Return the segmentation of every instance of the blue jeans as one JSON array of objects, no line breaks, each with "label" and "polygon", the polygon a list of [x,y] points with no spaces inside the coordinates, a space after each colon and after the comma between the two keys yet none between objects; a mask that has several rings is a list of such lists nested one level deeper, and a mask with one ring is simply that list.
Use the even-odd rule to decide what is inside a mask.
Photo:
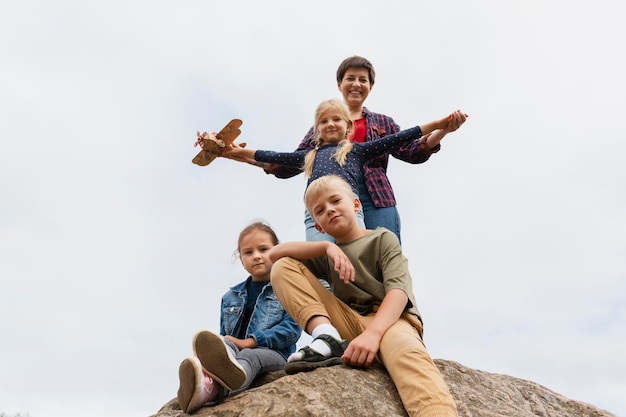
[{"label": "blue jeans", "polygon": [[[308,211],[305,208],[305,216],[304,220],[305,226],[305,234],[307,242],[318,241],[329,241],[334,243],[335,241],[333,237],[325,233],[320,232],[314,227],[315,223]],[[363,210],[359,210],[357,213],[357,221],[360,227],[365,228],[365,224]]]},{"label": "blue jeans", "polygon": [[235,395],[247,389],[252,383],[257,376],[268,372],[282,370],[286,364],[286,360],[281,354],[274,350],[267,348],[248,348],[240,350],[235,344],[224,338],[226,344],[237,361],[244,369],[247,376],[243,385],[235,391],[228,391],[225,387],[221,387],[221,392],[218,393],[217,399],[223,398],[229,396]]},{"label": "blue jeans", "polygon": [[367,229],[375,230],[378,227],[383,227],[393,232],[398,238],[401,244],[400,232],[401,226],[399,213],[396,206],[386,207],[380,208],[375,206],[364,183],[359,183],[359,198],[361,202],[364,215],[364,219]]}]

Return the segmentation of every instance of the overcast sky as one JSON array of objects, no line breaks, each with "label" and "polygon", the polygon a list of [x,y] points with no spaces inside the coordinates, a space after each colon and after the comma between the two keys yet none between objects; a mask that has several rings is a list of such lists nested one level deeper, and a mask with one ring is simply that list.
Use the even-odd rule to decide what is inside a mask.
[{"label": "overcast sky", "polygon": [[0,338],[0,412],[41,417],[148,417],[177,394],[179,361],[192,354],[191,339],[198,329],[219,330],[219,299],[228,288],[248,276],[233,255],[239,231],[253,219],[268,220],[283,241],[304,239],[302,196],[305,176],[280,181],[251,166],[221,159],[206,167],[193,166],[195,131],[217,131],[232,118],[243,119],[241,139],[254,149],[293,150],[313,122],[313,111],[321,100],[339,96],[334,71],[343,59],[356,53],[372,60],[378,76],[366,107],[391,116],[405,129],[461,109],[471,115],[464,127],[444,139],[441,151],[421,166],[391,160],[389,171],[402,221],[403,247],[409,260],[417,301],[425,322],[425,341],[432,357],[456,361],[471,368],[531,380],[561,394],[626,417],[626,128],[623,123],[626,104],[623,15],[615,1],[382,1],[78,1],[8,0],[0,5]]}]

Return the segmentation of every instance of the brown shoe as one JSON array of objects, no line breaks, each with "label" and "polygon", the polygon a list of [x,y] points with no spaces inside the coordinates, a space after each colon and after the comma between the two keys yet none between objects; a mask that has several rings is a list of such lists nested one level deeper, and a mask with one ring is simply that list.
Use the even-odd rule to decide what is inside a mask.
[{"label": "brown shoe", "polygon": [[179,371],[179,379],[180,383],[177,395],[180,408],[186,413],[190,413],[201,407],[208,402],[213,401],[216,397],[218,393],[218,389],[217,382],[204,372],[201,364],[197,357],[191,357],[186,359],[180,364]]},{"label": "brown shoe", "polygon": [[223,337],[207,330],[198,332],[194,337],[193,344],[194,353],[200,361],[204,369],[219,383],[231,391],[238,389],[245,383],[247,376],[245,370],[237,361],[231,352],[230,348],[225,344]]}]

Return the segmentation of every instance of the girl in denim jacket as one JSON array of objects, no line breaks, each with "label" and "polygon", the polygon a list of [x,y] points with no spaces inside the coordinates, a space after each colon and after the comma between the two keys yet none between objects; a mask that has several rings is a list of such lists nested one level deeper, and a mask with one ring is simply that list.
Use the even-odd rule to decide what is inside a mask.
[{"label": "girl in denim jacket", "polygon": [[248,388],[256,377],[264,373],[283,369],[290,354],[295,352],[296,343],[301,335],[301,329],[285,311],[276,297],[270,281],[271,262],[268,256],[270,249],[279,243],[276,233],[264,222],[255,222],[246,227],[239,235],[237,252],[244,268],[250,275],[246,280],[234,286],[222,296],[219,335],[207,330],[201,331],[194,336],[193,345],[195,357],[186,358],[179,366],[179,380],[178,401],[182,410],[187,413],[193,412],[204,405],[238,393]]}]

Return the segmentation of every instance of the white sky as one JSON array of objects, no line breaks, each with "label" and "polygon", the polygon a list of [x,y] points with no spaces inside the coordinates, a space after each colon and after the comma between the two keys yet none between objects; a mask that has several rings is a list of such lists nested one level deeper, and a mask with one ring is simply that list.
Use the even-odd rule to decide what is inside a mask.
[{"label": "white sky", "polygon": [[442,151],[418,167],[393,160],[389,169],[403,223],[403,242],[415,283],[415,293],[425,321],[425,340],[432,357],[457,361],[469,367],[535,381],[563,395],[626,416],[626,194],[624,111],[626,107],[623,15],[617,1],[441,1],[425,3],[398,1],[125,1],[8,1],[0,5],[0,194],[0,412],[41,417],[131,417],[152,415],[176,394],[178,363],[191,353],[192,334],[203,328],[218,330],[220,296],[247,275],[232,255],[240,229],[258,217],[273,225],[282,241],[304,239],[302,207],[303,175],[286,181],[265,175],[257,168],[222,159],[203,169],[191,163],[196,130],[217,131],[232,118],[243,118],[242,139],[255,149],[292,150],[312,124],[314,108],[321,100],[339,96],[334,78],[338,63],[347,56],[360,54],[374,62],[378,78],[366,106],[389,115],[405,128],[443,116],[460,107],[471,117],[458,132],[444,139]]}]

